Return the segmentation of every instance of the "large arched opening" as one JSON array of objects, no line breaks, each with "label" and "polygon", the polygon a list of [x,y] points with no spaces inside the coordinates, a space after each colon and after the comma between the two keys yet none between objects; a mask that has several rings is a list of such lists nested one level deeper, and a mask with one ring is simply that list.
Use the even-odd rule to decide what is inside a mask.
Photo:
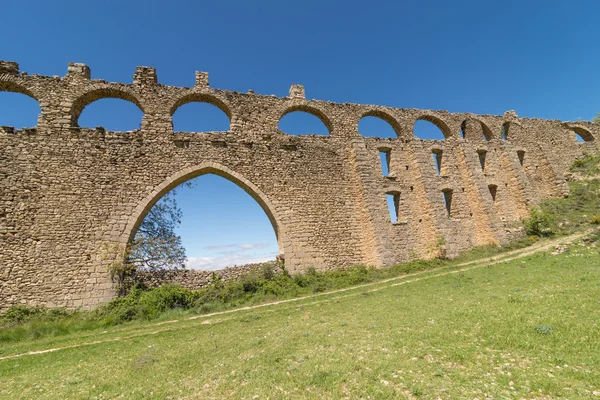
[{"label": "large arched opening", "polygon": [[193,132],[197,133],[214,132],[226,132],[230,130],[230,120],[227,114],[216,106],[206,102],[190,102],[179,107],[172,116],[173,122],[173,130],[177,132]]},{"label": "large arched opening", "polygon": [[421,117],[417,118],[413,127],[413,132],[415,136],[422,140],[443,140],[451,136],[450,128],[440,119],[436,117],[426,115]]},{"label": "large arched opening", "polygon": [[301,136],[310,134],[324,136],[329,136],[332,131],[332,125],[328,118],[320,110],[310,107],[299,106],[295,107],[291,107],[284,112],[278,123],[278,129],[282,132],[288,134]]},{"label": "large arched opening", "polygon": [[186,169],[167,179],[140,203],[129,220],[126,240],[129,245],[136,242],[136,235],[145,224],[145,219],[153,214],[153,208],[160,207],[164,199],[176,199],[178,207],[181,211],[181,225],[176,229],[187,256],[185,267],[191,269],[212,270],[239,265],[250,264],[272,260],[285,253],[285,235],[274,207],[260,190],[240,175],[223,166],[212,163]]},{"label": "large arched opening", "polygon": [[109,130],[120,131],[128,131],[140,128],[144,112],[140,102],[135,97],[128,93],[123,91],[107,89],[98,89],[89,92],[83,95],[73,102],[71,112],[72,126],[77,127],[81,126],[91,128],[100,126]]},{"label": "large arched opening", "polygon": [[493,139],[493,134],[490,128],[486,124],[479,120],[474,118],[469,118],[464,120],[461,124],[460,135],[462,139],[474,140],[474,141],[478,140],[489,141]]},{"label": "large arched opening", "polygon": [[173,127],[174,131],[185,132],[194,132],[198,133],[207,132],[225,132],[230,130],[230,126],[232,115],[230,108],[225,102],[214,96],[201,93],[192,93],[179,98],[171,108],[170,113],[172,117]]},{"label": "large arched opening", "polygon": [[0,126],[9,126],[19,129],[24,128],[35,127],[37,123],[41,111],[39,103],[28,91],[15,85],[7,85],[0,85]]},{"label": "large arched opening", "polygon": [[397,121],[391,116],[385,113],[377,111],[372,111],[367,113],[359,120],[358,129],[359,133],[363,136],[367,137],[390,138],[388,139],[397,138],[401,135],[401,128]]},{"label": "large arched opening", "polygon": [[110,131],[116,131],[123,132],[141,129],[141,122],[144,114],[136,105],[128,101],[114,98],[105,98],[93,102],[84,108],[78,120],[78,126],[89,128],[102,127]]}]

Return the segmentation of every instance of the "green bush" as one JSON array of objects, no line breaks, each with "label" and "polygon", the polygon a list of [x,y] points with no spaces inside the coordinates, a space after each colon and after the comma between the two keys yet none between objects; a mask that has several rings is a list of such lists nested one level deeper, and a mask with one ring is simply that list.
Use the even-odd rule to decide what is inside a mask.
[{"label": "green bush", "polygon": [[555,224],[555,219],[553,215],[539,208],[534,208],[531,210],[531,214],[530,218],[525,221],[525,228],[527,235],[531,236],[533,235],[537,236],[544,237],[550,236],[554,234]]},{"label": "green bush", "polygon": [[24,322],[33,318],[38,317],[46,313],[46,309],[39,307],[28,307],[24,305],[13,305],[2,315],[2,319],[7,323],[12,323],[12,324]]},{"label": "green bush", "polygon": [[175,285],[165,285],[155,289],[148,289],[135,285],[127,295],[115,299],[103,306],[99,307],[96,311],[98,317],[106,318],[106,323],[119,323],[139,319],[154,319],[166,311],[179,308],[186,309],[193,307],[200,295],[198,292]]}]

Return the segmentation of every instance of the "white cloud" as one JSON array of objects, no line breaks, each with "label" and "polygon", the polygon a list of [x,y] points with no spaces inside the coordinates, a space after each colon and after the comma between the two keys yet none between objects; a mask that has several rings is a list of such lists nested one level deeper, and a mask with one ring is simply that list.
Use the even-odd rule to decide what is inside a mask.
[{"label": "white cloud", "polygon": [[268,247],[270,243],[248,243],[244,244],[237,244],[217,245],[207,246],[202,249],[207,250],[213,250],[234,249],[241,249],[245,250],[252,249],[262,249]]},{"label": "white cloud", "polygon": [[237,244],[231,244],[229,245],[221,245],[207,246],[202,249],[207,250],[218,250],[223,249],[239,247],[238,246]]},{"label": "white cloud", "polygon": [[254,244],[243,244],[239,246],[243,249],[261,249],[269,246],[269,244],[267,243],[256,243]]},{"label": "white cloud", "polygon": [[272,251],[273,246],[268,243],[246,243],[240,244],[216,245],[204,247],[208,254],[200,257],[189,257],[185,267],[189,269],[210,270],[215,270],[237,265],[243,265],[251,263],[257,263],[272,260],[274,260],[279,251]]}]

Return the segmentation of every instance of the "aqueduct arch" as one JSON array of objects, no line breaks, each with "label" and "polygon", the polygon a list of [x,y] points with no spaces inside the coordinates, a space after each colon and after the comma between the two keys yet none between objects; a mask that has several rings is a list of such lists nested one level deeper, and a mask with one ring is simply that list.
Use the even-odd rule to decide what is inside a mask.
[{"label": "aqueduct arch", "polygon": [[[169,189],[186,180],[207,173],[218,174],[241,186],[261,205],[275,229],[288,272],[294,273],[313,268],[324,270],[366,264],[382,268],[416,257],[428,257],[440,235],[446,239],[446,253],[452,256],[477,244],[506,242],[522,233],[514,229],[532,205],[550,196],[563,196],[568,190],[564,175],[575,158],[600,149],[598,125],[581,121],[576,123],[520,118],[513,111],[497,116],[306,100],[303,86],[292,85],[289,96],[279,97],[214,89],[208,83],[208,74],[198,72],[192,89],[159,84],[154,68],[138,67],[131,85],[92,79],[89,67],[72,63],[63,78],[21,74],[17,63],[0,61],[0,91],[16,91],[38,99],[42,110],[37,128],[17,130],[0,125],[0,310],[15,304],[79,307],[93,307],[114,297],[115,288],[107,269],[106,246],[126,244],[150,207]],[[116,97],[133,102],[145,113],[141,129],[129,133],[77,127],[78,116],[87,104],[104,97]],[[222,109],[230,118],[229,132],[173,132],[171,117],[177,107],[190,101],[208,102]],[[291,111],[305,111],[318,117],[330,131],[328,137],[282,135],[277,127],[282,116]],[[362,137],[357,126],[363,116],[375,116],[391,124],[398,138]],[[416,140],[412,134],[415,121],[423,119],[435,123],[449,141]],[[458,140],[463,120],[478,120],[489,140]],[[396,193],[399,221],[391,224],[385,193]],[[433,152],[442,156],[443,174],[436,175]],[[567,131],[584,132],[586,143],[578,143]],[[499,140],[501,125],[512,124],[506,140]],[[389,172],[384,177],[379,152],[384,151]],[[452,193],[450,216],[444,204],[444,194]]]},{"label": "aqueduct arch", "polygon": [[261,190],[238,173],[220,164],[214,163],[205,163],[203,164],[189,167],[177,172],[166,179],[154,188],[151,193],[147,195],[133,211],[125,227],[122,244],[127,244],[132,240],[138,228],[149,211],[165,194],[179,185],[194,178],[207,174],[213,174],[224,178],[236,184],[252,197],[261,207],[267,216],[273,228],[278,242],[280,255],[285,255],[285,247],[287,246],[289,251],[289,243],[285,238],[285,230],[281,223],[281,218],[277,218],[277,211],[275,207]]}]

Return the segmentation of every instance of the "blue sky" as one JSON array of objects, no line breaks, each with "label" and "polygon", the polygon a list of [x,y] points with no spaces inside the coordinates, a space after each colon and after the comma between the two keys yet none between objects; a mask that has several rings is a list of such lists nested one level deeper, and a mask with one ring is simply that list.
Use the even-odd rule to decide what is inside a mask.
[{"label": "blue sky", "polygon": [[[203,1],[29,1],[3,3],[2,12],[9,20],[0,43],[0,59],[17,61],[24,72],[64,76],[69,60],[89,64],[93,77],[112,81],[131,82],[136,65],[155,66],[161,84],[192,86],[195,70],[209,71],[211,87],[286,96],[292,83],[305,84],[307,98],[464,112],[499,114],[512,108],[521,116],[564,120],[591,119],[600,111],[600,31],[598,24],[600,1],[378,1]],[[180,230],[193,267],[212,268],[271,257],[278,252],[270,223],[258,205],[238,187],[219,177],[201,177],[193,189],[180,189],[178,196],[185,218]],[[118,130],[137,129],[142,114],[134,105],[118,100],[102,100],[85,109],[79,125]],[[228,119],[217,110],[198,103],[182,107],[175,115],[175,130],[203,131],[227,129]],[[16,94],[0,93],[0,125],[35,126],[38,110],[35,102]],[[291,114],[281,121],[280,128],[287,133],[327,133],[312,116]],[[392,135],[389,127],[377,120],[363,120],[358,129],[366,135]],[[423,138],[436,138],[435,130],[424,128],[416,133]]]}]

